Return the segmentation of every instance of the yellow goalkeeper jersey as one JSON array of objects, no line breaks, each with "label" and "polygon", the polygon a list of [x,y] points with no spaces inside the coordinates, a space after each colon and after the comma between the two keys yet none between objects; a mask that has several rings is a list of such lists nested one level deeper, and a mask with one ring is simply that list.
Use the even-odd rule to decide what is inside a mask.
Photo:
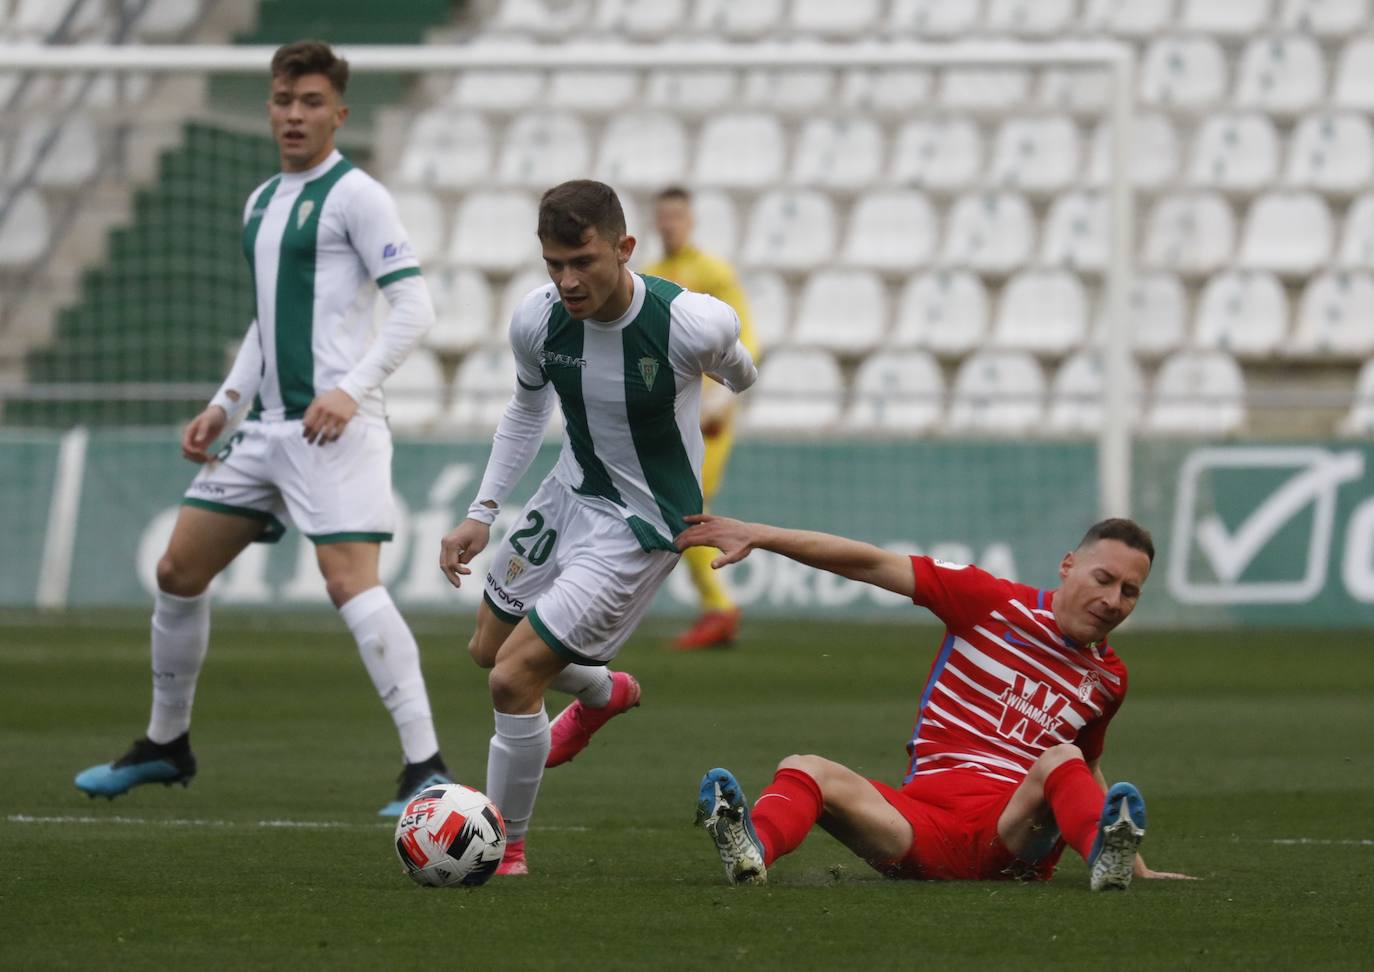
[{"label": "yellow goalkeeper jersey", "polygon": [[734,270],[725,260],[704,252],[689,244],[674,254],[668,256],[643,269],[642,273],[667,279],[690,291],[708,294],[730,305],[738,315],[741,326],[740,340],[757,362],[759,349],[750,318],[747,301]]}]

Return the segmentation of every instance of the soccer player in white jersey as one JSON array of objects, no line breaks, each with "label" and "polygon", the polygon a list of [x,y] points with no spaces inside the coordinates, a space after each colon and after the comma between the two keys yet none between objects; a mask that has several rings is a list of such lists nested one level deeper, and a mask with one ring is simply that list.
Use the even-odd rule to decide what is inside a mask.
[{"label": "soccer player in white jersey", "polygon": [[[86,769],[74,781],[83,792],[112,798],[142,783],[188,783],[197,770],[188,740],[192,702],[209,641],[209,583],[253,541],[276,541],[288,519],[312,540],[329,596],[356,640],[362,660],[400,735],[405,762],[394,799],[380,812],[399,813],[407,796],[433,781],[449,781],[438,747],[415,639],[379,579],[379,544],[392,536],[391,444],[381,387],[434,321],[434,309],[392,199],[384,188],[334,149],[335,133],[349,113],[343,101],[349,65],[323,43],[306,41],[284,46],[273,55],[268,111],[283,170],[251,193],[244,211],[243,247],[255,286],[256,312],[227,381],[182,434],[183,455],[204,466],[188,488],[166,551],[157,565],[158,590],[151,624],[152,710],[147,731],[119,761]],[[371,311],[378,288],[390,304],[389,315],[374,340]],[[233,419],[251,405],[249,416],[215,455],[208,450]]]},{"label": "soccer player in white jersey", "polygon": [[1136,852],[1146,826],[1144,801],[1136,787],[1123,781],[1108,788],[1100,765],[1108,723],[1125,698],[1127,670],[1104,639],[1134,611],[1155,553],[1149,532],[1130,520],[1115,518],[1097,522],[1059,564],[1060,587],[1045,591],[992,576],[974,566],[906,556],[836,536],[699,515],[677,544],[720,548],[715,567],[740,561],[754,549],[770,550],[805,564],[904,595],[942,619],[948,629],[928,677],[908,749],[909,768],[900,788],[867,778],[847,767],[816,755],[789,755],[751,809],[732,773],[719,767],[706,773],[698,794],[698,821],[710,832],[731,883],[762,883],[771,864],[800,845],[814,825],[818,824],[886,876],[912,879],[1047,880],[1067,843],[1088,862],[1091,890],[1126,889],[1133,878],[1182,878],[1186,875],[1151,871]]},{"label": "soccer player in white jersey", "polygon": [[[740,338],[740,320],[728,304],[661,279],[634,274],[626,267],[635,246],[615,192],[603,183],[581,180],[551,188],[541,199],[537,230],[551,282],[527,294],[513,316],[509,335],[516,362],[516,389],[496,432],[486,472],[466,519],[443,539],[440,566],[455,587],[472,569],[466,564],[489,543],[490,525],[537,451],[555,401],[561,406],[566,436],[559,459],[493,555],[469,653],[488,669],[496,731],[490,743],[486,792],[504,814],[511,840],[499,874],[526,874],[525,839],[543,770],[572,758],[610,717],[639,703],[639,688],[632,676],[606,669],[642,617],[659,586],[679,559],[673,540],[702,508],[701,472],[704,449],[699,416],[703,376],[709,375],[737,394],[752,385],[758,373]],[[548,687],[578,696],[550,726],[543,702]]]}]

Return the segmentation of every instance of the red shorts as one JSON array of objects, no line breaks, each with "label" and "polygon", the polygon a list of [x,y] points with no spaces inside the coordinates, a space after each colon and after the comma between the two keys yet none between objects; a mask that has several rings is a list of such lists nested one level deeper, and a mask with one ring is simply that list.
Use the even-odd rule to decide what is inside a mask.
[{"label": "red shorts", "polygon": [[997,831],[998,819],[1018,785],[996,780],[977,770],[951,770],[915,778],[899,790],[879,781],[869,780],[879,793],[912,825],[913,842],[905,857],[887,862],[873,862],[874,867],[891,878],[942,880],[1049,880],[1064,846],[1061,839],[1046,856],[1031,862],[1020,860],[1002,844]]}]

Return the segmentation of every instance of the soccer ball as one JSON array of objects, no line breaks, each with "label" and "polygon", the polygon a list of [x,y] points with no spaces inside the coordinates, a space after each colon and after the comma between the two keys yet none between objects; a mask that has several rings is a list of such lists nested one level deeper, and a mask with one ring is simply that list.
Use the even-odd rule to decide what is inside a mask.
[{"label": "soccer ball", "polygon": [[425,789],[411,799],[397,823],[395,834],[396,853],[410,877],[418,884],[430,886],[478,886],[488,881],[502,861],[507,839],[504,821],[498,809],[481,792],[461,784],[442,784]]}]

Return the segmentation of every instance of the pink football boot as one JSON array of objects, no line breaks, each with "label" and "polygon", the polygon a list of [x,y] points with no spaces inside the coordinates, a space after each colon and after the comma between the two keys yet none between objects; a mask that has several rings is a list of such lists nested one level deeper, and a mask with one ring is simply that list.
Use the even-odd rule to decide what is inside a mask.
[{"label": "pink football boot", "polygon": [[639,705],[641,692],[638,682],[631,674],[616,671],[613,675],[613,687],[609,703],[603,708],[592,708],[575,699],[550,723],[551,746],[545,767],[555,767],[571,760],[587,746],[593,734],[612,718]]}]

